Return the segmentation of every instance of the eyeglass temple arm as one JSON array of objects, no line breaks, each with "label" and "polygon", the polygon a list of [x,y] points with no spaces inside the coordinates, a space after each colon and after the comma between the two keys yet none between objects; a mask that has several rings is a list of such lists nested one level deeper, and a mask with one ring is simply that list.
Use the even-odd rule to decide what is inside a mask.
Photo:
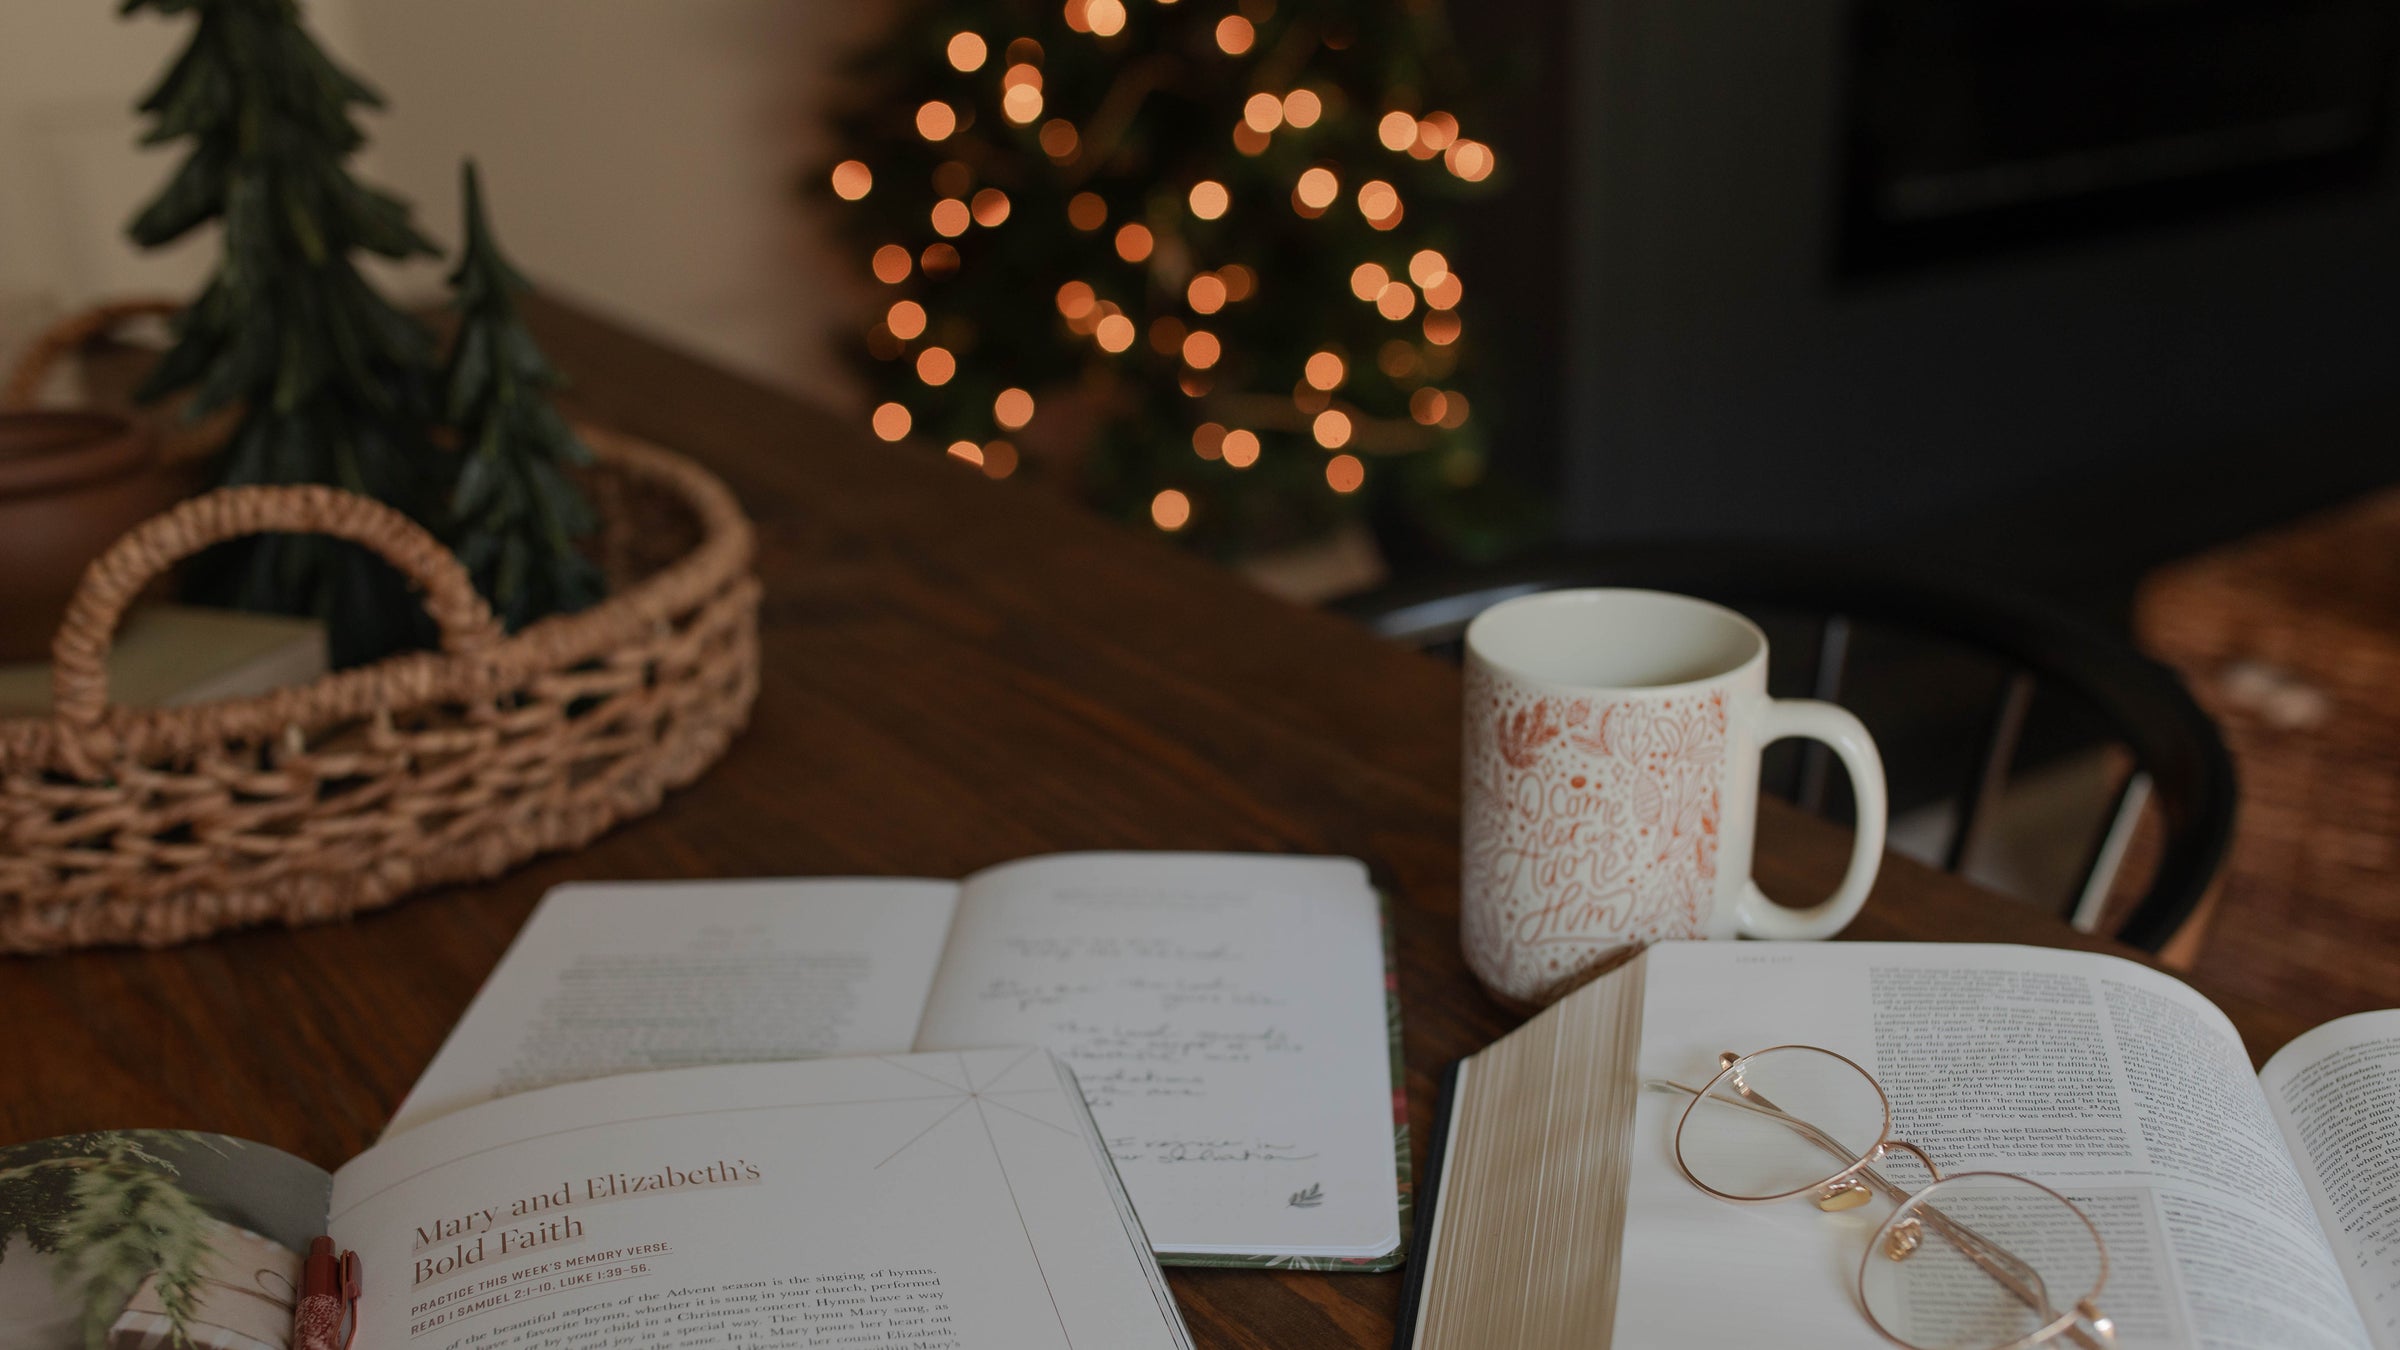
[{"label": "eyeglass temple arm", "polygon": [[[2047,1315],[2057,1312],[2037,1271],[2006,1248],[1930,1205],[1920,1205],[1916,1212],[2021,1301]],[[1708,1100],[1763,1115],[1795,1131],[1846,1164],[1857,1166],[1862,1160],[1809,1121],[1785,1112],[1746,1084],[1736,1084],[1740,1097],[1709,1095]],[[1907,1203],[1910,1193],[1869,1166],[1859,1167],[1856,1174],[1898,1204]],[[1644,1085],[1654,1090],[1673,1090],[1698,1099],[1704,1092],[1673,1080],[1651,1079]],[[1937,1182],[1942,1178],[1939,1170],[1918,1146],[1902,1140],[1889,1140],[1888,1145],[1905,1148],[1917,1157]],[[2083,1350],[2106,1350],[2071,1323],[2061,1334]]]}]

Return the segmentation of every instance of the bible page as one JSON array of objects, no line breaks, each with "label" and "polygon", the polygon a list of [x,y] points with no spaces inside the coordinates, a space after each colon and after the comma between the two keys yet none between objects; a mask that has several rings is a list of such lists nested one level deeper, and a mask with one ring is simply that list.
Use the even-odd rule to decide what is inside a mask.
[{"label": "bible page", "polygon": [[545,897],[388,1125],[387,1136],[468,1105],[528,1089],[618,1073],[712,1063],[785,1060],[827,1055],[905,1051],[912,1041],[958,894],[953,883],[920,880],[828,879],[586,883],[558,887]]},{"label": "bible page", "polygon": [[362,1262],[357,1343],[372,1350],[557,1350],[638,1345],[650,1350],[756,1345],[934,1350],[1188,1350],[1188,1337],[1069,1077],[1045,1052],[1027,1047],[960,1054],[879,1056],[673,1070],[588,1081],[521,1094],[452,1113],[388,1139],[335,1173],[329,1233]]},{"label": "bible page", "polygon": [[2260,1077],[2367,1327],[2381,1350],[2400,1350],[2400,1009],[2348,1016],[2306,1032],[2269,1059]]},{"label": "bible page", "polygon": [[1073,1068],[1153,1242],[1160,1253],[1368,1258],[1391,1253],[1400,1243],[1393,1083],[1379,902],[1360,863],[1344,859],[1225,855],[1094,854],[1038,859],[995,868],[968,879],[918,1039],[919,1050],[1013,1043],[1043,1044]]},{"label": "bible page", "polygon": [[[1699,1086],[1715,1073],[1719,1055],[1799,1042],[1839,1052],[1873,1072],[1890,1097],[1893,1137],[1920,1145],[1946,1174],[1989,1169],[2022,1174],[2067,1196],[2088,1215],[2106,1243],[2110,1272],[2097,1304],[2116,1321],[2119,1349],[2365,1350],[2369,1341],[2233,1026],[2183,983],[2117,957],[2033,948],[1940,944],[1666,943],[1647,953],[1641,1075]],[[1615,1345],[1649,1347],[1702,1331],[1716,1343],[1851,1347],[1875,1339],[1857,1303],[1855,1280],[1872,1233],[1891,1212],[1887,1200],[1829,1215],[1801,1198],[1739,1205],[1701,1193],[1677,1170],[1672,1143],[1683,1094],[1647,1090],[1637,1107]]]}]

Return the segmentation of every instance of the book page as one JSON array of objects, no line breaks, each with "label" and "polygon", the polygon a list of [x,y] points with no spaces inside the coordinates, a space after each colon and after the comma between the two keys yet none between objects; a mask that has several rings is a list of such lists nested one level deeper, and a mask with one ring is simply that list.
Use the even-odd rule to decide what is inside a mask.
[{"label": "book page", "polygon": [[195,1130],[100,1130],[0,1148],[0,1350],[79,1350],[87,1346],[288,1347],[304,1255],[323,1225],[331,1179],[320,1169],[279,1149]]},{"label": "book page", "polygon": [[822,1055],[905,1051],[912,1042],[958,892],[951,882],[884,879],[584,883],[558,887],[545,897],[388,1125],[387,1136],[468,1105],[526,1089],[625,1072],[710,1063],[786,1060]]},{"label": "book page", "polygon": [[1399,1245],[1392,1077],[1379,906],[1362,866],[1352,860],[1258,856],[1121,854],[1048,858],[1007,865],[969,879],[919,1035],[920,1050],[1018,1042],[1043,1044],[1072,1067],[1159,1252],[1377,1256]]},{"label": "book page", "polygon": [[1038,1048],[834,1059],[661,1071],[563,1085],[467,1108],[388,1139],[335,1174],[329,1232],[362,1261],[357,1344],[370,1350],[567,1350],[571,1347],[875,1346],[885,1350],[1176,1350],[1189,1340],[1069,1077]]},{"label": "book page", "polygon": [[2400,1009],[2345,1016],[2302,1035],[2270,1059],[2259,1077],[2375,1344],[2385,1350],[2400,1348]]},{"label": "book page", "polygon": [[[2177,1347],[2363,1350],[2369,1341],[2234,1029],[2219,1011],[2177,980],[2114,957],[2030,948],[1955,945],[1666,943],[1647,954],[1641,1074],[1699,1086],[1715,1072],[1719,1054],[1799,1042],[1829,1048],[1866,1066],[1890,1094],[1894,1136],[1919,1144],[1946,1173],[1988,1169],[2021,1173],[2068,1196],[2088,1214],[2105,1240],[2111,1269],[2098,1304],[2117,1321],[2119,1350]],[[1870,1237],[1891,1211],[1887,1201],[1828,1215],[1802,1199],[1737,1205],[1701,1193],[1675,1167],[1672,1134],[1688,1097],[1651,1090],[1637,1106],[1616,1345],[1674,1344],[1700,1328],[1716,1343],[1848,1347],[1874,1339],[1856,1303],[1855,1278]]]}]

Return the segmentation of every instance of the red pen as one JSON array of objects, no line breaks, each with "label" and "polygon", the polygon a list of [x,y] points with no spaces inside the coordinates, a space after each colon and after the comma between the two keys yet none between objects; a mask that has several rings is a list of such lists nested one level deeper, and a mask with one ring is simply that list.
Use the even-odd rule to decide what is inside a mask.
[{"label": "red pen", "polygon": [[355,1305],[359,1295],[359,1263],[355,1252],[339,1253],[329,1237],[313,1238],[303,1272],[300,1297],[295,1310],[294,1350],[347,1350],[356,1333]]}]

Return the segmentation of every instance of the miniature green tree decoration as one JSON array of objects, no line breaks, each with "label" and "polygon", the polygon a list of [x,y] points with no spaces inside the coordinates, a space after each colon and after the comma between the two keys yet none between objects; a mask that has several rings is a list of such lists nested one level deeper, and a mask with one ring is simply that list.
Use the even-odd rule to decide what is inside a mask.
[{"label": "miniature green tree decoration", "polygon": [[[223,484],[329,484],[366,494],[426,520],[444,473],[429,439],[432,341],[426,328],[375,293],[353,263],[360,251],[395,259],[436,252],[411,224],[405,204],[352,178],[343,164],[364,142],[351,110],[381,105],[377,94],[333,63],[302,26],[294,0],[124,0],[123,11],[195,16],[193,38],[138,109],[152,120],[144,144],[189,140],[192,150],[166,186],[127,228],[144,248],[166,244],[211,221],[222,222],[223,254],[212,279],[178,321],[176,341],[142,388],[147,400],[189,389],[194,419],[231,406],[241,410],[218,470]],[[192,583],[204,598],[256,609],[316,615],[327,620],[336,664],[356,664],[420,642],[426,623],[398,575],[364,549],[316,536],[273,536],[221,551],[197,569]]]},{"label": "miniature green tree decoration", "polygon": [[565,470],[591,458],[549,396],[560,381],[520,319],[514,297],[527,284],[502,253],[490,230],[474,164],[463,165],[464,242],[459,264],[450,278],[460,322],[445,375],[445,419],[458,435],[459,468],[448,506],[451,541],[494,611],[512,631],[547,614],[576,611],[598,600],[604,587],[599,571],[575,546],[595,526],[591,508]]}]

